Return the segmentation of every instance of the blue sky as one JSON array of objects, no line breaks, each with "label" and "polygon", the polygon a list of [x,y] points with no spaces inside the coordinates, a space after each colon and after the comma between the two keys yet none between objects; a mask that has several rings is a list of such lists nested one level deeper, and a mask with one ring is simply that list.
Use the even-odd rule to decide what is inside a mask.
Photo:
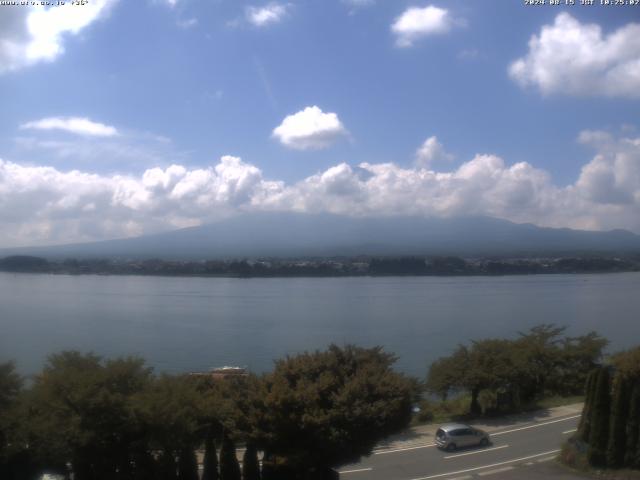
[{"label": "blue sky", "polygon": [[596,229],[625,228],[640,232],[640,6],[525,6],[523,2],[346,0],[271,2],[164,0],[134,2],[95,0],[86,5],[43,8],[0,6],[0,219],[0,246],[91,240],[141,234],[207,222],[242,211],[260,209],[327,211],[351,215],[451,215],[475,213],[546,225]]}]

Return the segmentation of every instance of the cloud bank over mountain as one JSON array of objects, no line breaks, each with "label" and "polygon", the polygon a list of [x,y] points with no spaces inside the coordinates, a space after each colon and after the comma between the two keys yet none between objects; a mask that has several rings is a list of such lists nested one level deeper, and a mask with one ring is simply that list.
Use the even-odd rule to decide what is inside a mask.
[{"label": "cloud bank over mountain", "polygon": [[518,222],[530,222],[545,226],[597,229],[626,228],[640,233],[640,138],[616,137],[604,131],[583,131],[578,141],[595,149],[596,155],[584,165],[576,182],[566,186],[555,185],[547,172],[524,162],[511,164],[496,155],[479,154],[449,171],[439,172],[423,166],[405,167],[392,163],[362,163],[354,167],[344,162],[293,183],[267,179],[259,168],[235,156],[224,156],[214,165],[204,168],[188,168],[182,165],[147,169],[141,174],[96,174],[76,170],[64,171],[51,167],[29,165],[0,160],[0,246],[10,246],[73,242],[132,236],[205,223],[249,211],[271,211],[320,212],[369,217],[403,215],[439,216],[486,215]]}]

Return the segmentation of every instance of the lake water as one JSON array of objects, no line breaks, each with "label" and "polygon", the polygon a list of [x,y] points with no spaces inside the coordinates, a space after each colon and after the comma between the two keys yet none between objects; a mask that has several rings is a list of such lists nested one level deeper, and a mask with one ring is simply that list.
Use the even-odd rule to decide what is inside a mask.
[{"label": "lake water", "polygon": [[332,342],[369,346],[380,345],[399,356],[397,368],[423,378],[431,361],[452,351],[459,342],[495,336],[508,337],[539,323],[553,323],[568,326],[568,334],[575,335],[595,330],[611,341],[610,351],[640,344],[640,273],[593,275],[552,275],[497,277],[294,278],[259,279],[36,275],[0,273],[0,360],[14,359],[22,373],[38,372],[48,354],[69,348],[109,356],[138,354],[159,371],[179,372],[207,369],[212,366],[241,365],[258,372],[272,369],[273,359],[305,350],[322,349]]}]

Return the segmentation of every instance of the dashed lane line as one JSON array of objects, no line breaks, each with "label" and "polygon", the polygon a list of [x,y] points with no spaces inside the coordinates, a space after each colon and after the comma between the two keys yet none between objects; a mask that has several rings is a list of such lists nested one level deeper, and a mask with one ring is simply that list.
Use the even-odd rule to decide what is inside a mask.
[{"label": "dashed lane line", "polygon": [[575,429],[572,429],[562,432],[562,434],[569,434],[577,431],[577,428],[573,428]]},{"label": "dashed lane line", "polygon": [[505,434],[524,430],[543,426],[556,423],[573,419],[580,417],[582,415],[575,415],[573,416],[567,417],[550,421],[538,423],[531,425],[527,426],[499,432],[490,432],[490,436],[497,436]]},{"label": "dashed lane line", "polygon": [[539,463],[541,463],[554,460],[556,459],[556,456],[554,455],[552,456],[546,457],[539,459],[535,460]]},{"label": "dashed lane line", "polygon": [[520,462],[525,460],[529,460],[534,458],[546,456],[557,453],[561,450],[554,450],[532,455],[496,463],[482,466],[470,468],[462,470],[433,475],[422,477],[418,477],[410,480],[429,480],[435,478],[439,478],[448,476],[457,475],[479,470],[483,470],[489,468]]},{"label": "dashed lane line", "polygon": [[482,453],[492,451],[509,447],[509,446],[510,445],[506,444],[500,446],[478,450],[470,452],[453,455],[443,457],[445,458],[443,459],[450,459],[471,455]]},{"label": "dashed lane line", "polygon": [[508,467],[504,467],[487,471],[482,472],[478,473],[478,476],[483,476],[495,474],[500,473],[507,471],[513,470],[515,467],[511,466],[506,466]]},{"label": "dashed lane line", "polygon": [[340,471],[337,473],[342,474],[357,473],[361,472],[372,471],[372,468],[363,468],[361,469],[357,469]]}]

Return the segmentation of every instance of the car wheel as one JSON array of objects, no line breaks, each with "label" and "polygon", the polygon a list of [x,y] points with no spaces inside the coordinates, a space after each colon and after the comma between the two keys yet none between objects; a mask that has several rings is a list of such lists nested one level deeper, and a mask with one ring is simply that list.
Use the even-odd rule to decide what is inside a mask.
[{"label": "car wheel", "polygon": [[483,438],[480,443],[481,448],[482,447],[484,447],[488,446],[489,442],[487,438]]},{"label": "car wheel", "polygon": [[456,450],[456,444],[454,443],[452,443],[448,445],[446,449],[448,451],[452,451]]}]

